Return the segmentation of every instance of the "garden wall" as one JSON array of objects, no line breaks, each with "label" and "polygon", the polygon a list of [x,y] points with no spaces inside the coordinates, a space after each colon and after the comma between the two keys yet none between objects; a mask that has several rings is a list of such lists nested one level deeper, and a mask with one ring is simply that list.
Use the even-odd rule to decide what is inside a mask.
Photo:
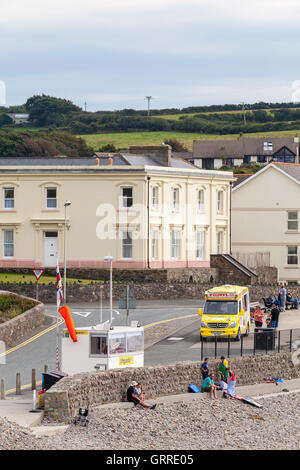
[{"label": "garden wall", "polygon": [[[24,336],[33,331],[37,328],[43,325],[45,318],[45,306],[41,303],[36,303],[38,304],[31,309],[0,325],[0,341],[4,341],[6,348],[12,347],[17,344]],[[4,294],[13,294],[11,292],[4,291],[0,291],[0,295]],[[15,295],[21,299],[25,299],[24,296],[17,295],[13,293]],[[34,301],[33,299],[29,299]]]}]

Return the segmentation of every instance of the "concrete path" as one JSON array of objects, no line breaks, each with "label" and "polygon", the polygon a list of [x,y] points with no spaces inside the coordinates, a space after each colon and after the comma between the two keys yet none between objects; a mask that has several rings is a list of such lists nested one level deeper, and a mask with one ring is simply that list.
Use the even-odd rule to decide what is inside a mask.
[{"label": "concrete path", "polygon": [[7,396],[5,400],[0,400],[0,417],[5,418],[10,421],[16,423],[21,426],[28,428],[28,427],[37,426],[42,422],[44,414],[43,410],[35,412],[30,412],[33,408],[33,395],[32,391],[27,391],[19,396],[13,395]]}]

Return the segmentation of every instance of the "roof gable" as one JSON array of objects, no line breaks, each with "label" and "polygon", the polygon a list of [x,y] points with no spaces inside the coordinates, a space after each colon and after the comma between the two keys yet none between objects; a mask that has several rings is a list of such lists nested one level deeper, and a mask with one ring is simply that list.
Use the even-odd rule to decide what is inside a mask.
[{"label": "roof gable", "polygon": [[251,176],[240,183],[233,188],[233,192],[237,190],[257,177],[261,174],[269,170],[271,167],[278,171],[288,178],[295,182],[295,183],[300,184],[300,165],[298,164],[280,163],[276,162],[272,162],[264,167],[256,173]]}]

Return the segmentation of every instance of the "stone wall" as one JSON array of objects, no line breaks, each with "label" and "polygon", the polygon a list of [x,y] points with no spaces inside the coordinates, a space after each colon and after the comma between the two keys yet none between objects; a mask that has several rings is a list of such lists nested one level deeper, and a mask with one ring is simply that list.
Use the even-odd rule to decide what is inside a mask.
[{"label": "stone wall", "polygon": [[[164,366],[156,366],[134,369],[130,368],[92,373],[85,373],[63,378],[45,393],[45,413],[48,418],[63,421],[67,421],[78,413],[79,407],[89,404],[90,408],[107,403],[120,402],[132,380],[140,381],[151,398],[166,395],[172,395],[188,392],[188,387],[192,382],[200,387],[201,381],[200,362],[186,362]],[[295,367],[292,362],[290,353],[269,354],[271,355],[230,358],[230,366],[236,373],[238,385],[248,385],[263,382],[266,377],[280,377],[287,379],[300,378],[300,367]],[[216,374],[218,361],[210,360],[210,367]]]},{"label": "stone wall", "polygon": [[[211,283],[181,282],[178,280],[167,283],[152,282],[150,283],[129,283],[132,290],[137,301],[141,300],[196,299],[203,302],[205,291],[221,283]],[[73,303],[98,302],[100,299],[100,283],[94,283],[83,285],[72,283],[67,283],[67,299],[68,303]],[[0,289],[13,292],[27,297],[31,297],[35,295],[35,283],[0,283]],[[278,284],[264,285],[257,284],[249,286],[250,298],[250,302],[257,301],[262,302],[262,298],[268,296],[271,290],[275,290],[276,293],[280,292]],[[56,288],[55,284],[49,284],[47,285],[39,284],[39,300],[44,303],[56,303]],[[113,282],[113,301],[116,302],[122,297],[126,284]],[[103,284],[103,300],[109,300],[109,282]],[[294,295],[300,300],[300,286],[291,288]]]},{"label": "stone wall", "polygon": [[[7,348],[11,347],[18,343],[24,336],[33,331],[37,328],[43,325],[45,318],[45,306],[41,303],[37,303],[37,305],[29,310],[6,322],[0,325],[0,341],[4,342]],[[25,298],[22,296],[18,296],[16,297]],[[12,293],[10,292],[4,292],[7,293]]]}]

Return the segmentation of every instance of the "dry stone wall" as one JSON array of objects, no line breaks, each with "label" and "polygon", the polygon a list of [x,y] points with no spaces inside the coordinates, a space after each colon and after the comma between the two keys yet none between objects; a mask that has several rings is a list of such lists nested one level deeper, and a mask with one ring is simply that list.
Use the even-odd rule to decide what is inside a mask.
[{"label": "dry stone wall", "polygon": [[[43,325],[45,318],[45,306],[41,303],[37,303],[37,305],[25,312],[12,319],[7,321],[0,325],[0,341],[4,341],[6,348],[11,347],[18,343],[22,338],[33,331],[37,328]],[[22,298],[24,298],[23,296],[16,296]]]},{"label": "dry stone wall", "polygon": [[[129,368],[93,373],[84,373],[64,378],[48,390],[45,396],[45,413],[48,418],[61,421],[67,421],[77,414],[79,407],[88,405],[92,408],[105,403],[120,402],[131,381],[134,380],[142,382],[144,388],[152,398],[160,396],[187,393],[189,384],[193,383],[200,386],[201,382],[200,362],[185,362],[172,365],[164,365],[133,369]],[[300,368],[293,365],[290,353],[278,353],[276,354],[230,358],[230,366],[236,373],[238,385],[248,385],[263,382],[266,377],[280,377],[287,379],[300,378]],[[210,360],[210,369],[217,375],[218,360]]]}]

